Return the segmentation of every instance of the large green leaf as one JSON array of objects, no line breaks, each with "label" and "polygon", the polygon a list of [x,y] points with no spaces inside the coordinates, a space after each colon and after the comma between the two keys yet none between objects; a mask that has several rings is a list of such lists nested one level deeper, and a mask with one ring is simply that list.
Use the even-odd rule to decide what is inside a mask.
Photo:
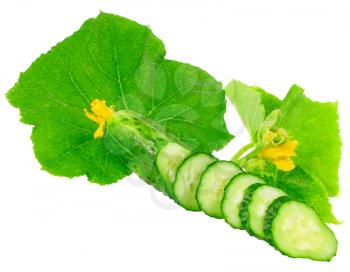
[{"label": "large green leaf", "polygon": [[338,122],[337,103],[323,103],[312,101],[304,95],[304,90],[297,85],[293,85],[290,90],[287,96],[284,100],[281,108],[281,115],[277,125],[285,128],[288,132],[292,136],[299,141],[299,145],[296,150],[297,156],[295,161],[300,166],[311,176],[322,182],[330,196],[334,196],[338,194],[339,190],[338,177],[338,172],[340,161],[340,155],[341,143]]},{"label": "large green leaf", "polygon": [[22,122],[34,125],[32,139],[36,156],[44,169],[55,175],[71,177],[87,175],[89,180],[102,184],[109,184],[131,173],[117,157],[106,151],[103,140],[94,140],[92,135],[97,126],[83,115],[83,109],[90,107],[90,103],[94,98],[105,99],[108,105],[115,105],[117,109],[130,109],[163,123],[170,132],[177,135],[194,149],[208,152],[222,147],[232,138],[226,128],[223,117],[225,111],[224,94],[220,83],[205,72],[193,66],[164,59],[165,51],[163,43],[154,35],[149,28],[127,19],[113,15],[102,13],[96,18],[87,20],[79,30],[36,60],[26,72],[22,73],[18,82],[10,91],[7,96],[11,104],[20,109]]}]

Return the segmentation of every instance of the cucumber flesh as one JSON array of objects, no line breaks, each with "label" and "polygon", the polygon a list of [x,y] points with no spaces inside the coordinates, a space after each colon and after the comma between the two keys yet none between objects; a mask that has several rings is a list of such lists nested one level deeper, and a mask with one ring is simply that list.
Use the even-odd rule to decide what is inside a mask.
[{"label": "cucumber flesh", "polygon": [[266,183],[262,179],[256,176],[251,174],[244,173],[236,176],[232,178],[228,184],[225,189],[224,196],[221,204],[221,208],[224,216],[225,221],[233,227],[236,228],[241,229],[243,228],[240,217],[240,207],[244,197],[246,189],[252,185],[258,183],[262,183],[260,184]]},{"label": "cucumber flesh", "polygon": [[201,180],[197,189],[196,198],[200,208],[208,215],[217,218],[224,218],[221,210],[221,203],[223,196],[225,187],[232,177],[242,172],[241,168],[233,162],[225,161],[220,161],[210,164],[201,176]]},{"label": "cucumber flesh", "polygon": [[196,199],[196,193],[199,182],[202,174],[208,166],[210,164],[216,161],[216,158],[211,155],[203,153],[197,153],[199,154],[194,154],[186,158],[179,167],[177,171],[175,181],[173,186],[173,190],[175,195],[176,201],[183,207],[188,210],[195,211],[199,211],[200,208]]},{"label": "cucumber flesh", "polygon": [[172,188],[178,166],[183,162],[183,160],[191,154],[190,150],[176,143],[170,142],[163,147],[158,153],[156,159],[156,164],[159,172],[165,182],[165,186],[167,191],[169,195],[173,197],[173,193]]},{"label": "cucumber flesh", "polygon": [[271,223],[271,235],[272,241],[276,248],[280,250],[284,254],[291,257],[304,258],[321,261],[328,261],[337,254],[337,241],[334,234],[322,221],[314,210],[310,207],[303,203],[291,200],[283,203],[279,208]]},{"label": "cucumber flesh", "polygon": [[255,190],[252,196],[251,201],[248,207],[249,221],[249,229],[257,236],[264,239],[264,220],[266,212],[271,203],[276,199],[286,195],[283,191],[277,188],[267,185],[263,185]]}]

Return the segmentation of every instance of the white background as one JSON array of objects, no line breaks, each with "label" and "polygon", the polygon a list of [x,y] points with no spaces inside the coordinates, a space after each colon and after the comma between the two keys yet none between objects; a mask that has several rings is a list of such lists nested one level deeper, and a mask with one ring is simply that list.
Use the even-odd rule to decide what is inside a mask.
[{"label": "white background", "polygon": [[[350,43],[350,10],[346,5],[347,1],[297,0],[190,1],[80,0],[71,1],[0,0],[0,272],[22,271],[49,272],[62,271],[202,271],[299,271],[349,271],[350,263],[350,176],[349,172],[350,154],[350,93],[349,89]],[[18,122],[19,112],[7,103],[4,94],[16,81],[20,72],[25,70],[41,54],[79,28],[83,21],[98,14],[99,10],[122,15],[151,26],[153,30],[166,44],[168,58],[191,63],[205,69],[225,84],[233,77],[247,83],[260,85],[282,98],[291,84],[297,83],[305,88],[307,96],[320,101],[339,101],[343,142],[343,155],[340,173],[341,196],[333,201],[336,214],[345,224],[332,226],[339,240],[339,254],[329,264],[285,257],[263,242],[248,236],[245,232],[232,229],[222,221],[210,218],[201,213],[192,213],[179,208],[135,178],[128,178],[114,185],[102,187],[88,183],[84,177],[71,180],[52,176],[41,170],[33,154],[30,138],[31,128]],[[229,158],[237,147],[247,141],[246,134],[242,134],[239,121],[231,107],[226,117],[232,132],[238,134],[237,139],[219,154],[220,158]]]}]

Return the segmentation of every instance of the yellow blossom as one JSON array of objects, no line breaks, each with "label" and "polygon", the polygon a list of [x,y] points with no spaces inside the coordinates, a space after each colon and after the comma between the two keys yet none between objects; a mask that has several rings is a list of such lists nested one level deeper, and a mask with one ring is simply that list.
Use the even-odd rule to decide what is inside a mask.
[{"label": "yellow blossom", "polygon": [[113,114],[113,110],[110,108],[106,106],[106,102],[107,101],[103,100],[96,99],[91,102],[91,109],[92,113],[91,113],[86,109],[84,109],[84,112],[85,116],[99,125],[97,129],[94,134],[95,139],[103,137],[105,132],[106,124],[108,120]]},{"label": "yellow blossom", "polygon": [[278,146],[268,146],[263,149],[258,155],[258,158],[271,160],[279,170],[285,171],[287,172],[292,170],[295,168],[295,164],[291,158],[292,156],[296,156],[295,151],[296,146],[297,148],[298,142],[299,141],[294,140],[290,140]]}]

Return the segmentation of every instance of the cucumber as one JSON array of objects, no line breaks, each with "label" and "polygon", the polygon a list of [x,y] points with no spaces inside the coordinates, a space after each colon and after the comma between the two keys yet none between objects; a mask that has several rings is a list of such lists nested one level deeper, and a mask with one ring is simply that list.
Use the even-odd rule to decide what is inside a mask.
[{"label": "cucumber", "polygon": [[221,207],[222,211],[225,221],[229,224],[234,228],[242,229],[243,228],[240,217],[240,207],[244,197],[246,189],[252,185],[257,183],[262,184],[266,183],[262,179],[252,174],[242,173],[232,178],[225,188],[224,196],[222,200]]},{"label": "cucumber", "polygon": [[177,141],[173,137],[168,135],[163,127],[151,120],[146,118],[135,112],[127,110],[122,110],[114,114],[112,118],[107,122],[104,139],[104,143],[107,150],[118,157],[119,160],[124,163],[127,169],[137,174],[142,179],[160,191],[166,194],[166,188],[164,179],[160,176],[156,166],[156,155],[160,149],[169,143]]},{"label": "cucumber", "polygon": [[168,194],[174,198],[173,189],[173,185],[177,169],[184,159],[190,155],[191,151],[179,144],[172,142],[170,142],[163,147],[157,154],[156,159],[156,163],[159,173],[163,177]]},{"label": "cucumber", "polygon": [[249,221],[247,227],[250,233],[255,235],[260,238],[264,238],[264,220],[266,212],[268,208],[273,201],[278,198],[287,195],[283,191],[277,188],[267,185],[263,185],[255,190],[252,194],[250,202],[248,206],[247,212],[249,215]]},{"label": "cucumber", "polygon": [[115,115],[107,122],[104,139],[104,143],[107,149],[125,164],[125,168],[135,173],[148,183],[175,200],[186,209],[193,210],[203,209],[206,214],[218,218],[224,218],[232,226],[236,228],[245,228],[252,234],[267,241],[284,254],[293,257],[309,258],[315,260],[328,261],[337,253],[337,241],[332,231],[323,223],[314,210],[305,204],[289,199],[281,190],[265,185],[263,180],[251,174],[242,174],[240,167],[231,162],[223,161],[218,161],[210,155],[201,153],[192,155],[190,150],[173,136],[168,134],[162,126],[132,111],[124,110]]},{"label": "cucumber", "polygon": [[243,199],[240,204],[239,211],[239,217],[241,221],[241,225],[242,229],[246,229],[251,236],[253,234],[249,226],[250,224],[250,215],[248,209],[249,206],[251,202],[254,192],[262,186],[265,184],[261,183],[254,183],[247,188],[244,193]]},{"label": "cucumber", "polygon": [[216,158],[209,154],[202,153],[199,153],[188,156],[182,163],[177,170],[176,177],[174,182],[173,189],[177,203],[186,209],[192,211],[200,211],[200,208],[196,199],[196,193],[199,182],[202,174],[209,165],[217,160]]},{"label": "cucumber", "polygon": [[131,171],[137,173],[138,176],[174,200],[174,195],[172,191],[172,186],[178,165],[192,152],[184,146],[172,135],[168,134],[164,127],[153,121],[142,116],[135,112],[127,110],[122,110],[114,114],[112,118],[107,122],[104,140],[106,148],[119,158],[127,167]]},{"label": "cucumber", "polygon": [[268,209],[264,223],[264,232],[270,243],[281,252],[289,257],[300,258],[307,258],[319,261],[329,261],[336,255],[338,243],[334,234],[322,221],[314,210],[304,203],[292,200],[286,197],[280,197],[282,198],[275,199]]},{"label": "cucumber", "polygon": [[202,175],[196,194],[196,198],[200,208],[208,215],[215,218],[224,218],[220,207],[224,192],[225,187],[232,177],[242,172],[241,168],[233,162],[227,161],[219,161],[213,163],[209,165]]}]

